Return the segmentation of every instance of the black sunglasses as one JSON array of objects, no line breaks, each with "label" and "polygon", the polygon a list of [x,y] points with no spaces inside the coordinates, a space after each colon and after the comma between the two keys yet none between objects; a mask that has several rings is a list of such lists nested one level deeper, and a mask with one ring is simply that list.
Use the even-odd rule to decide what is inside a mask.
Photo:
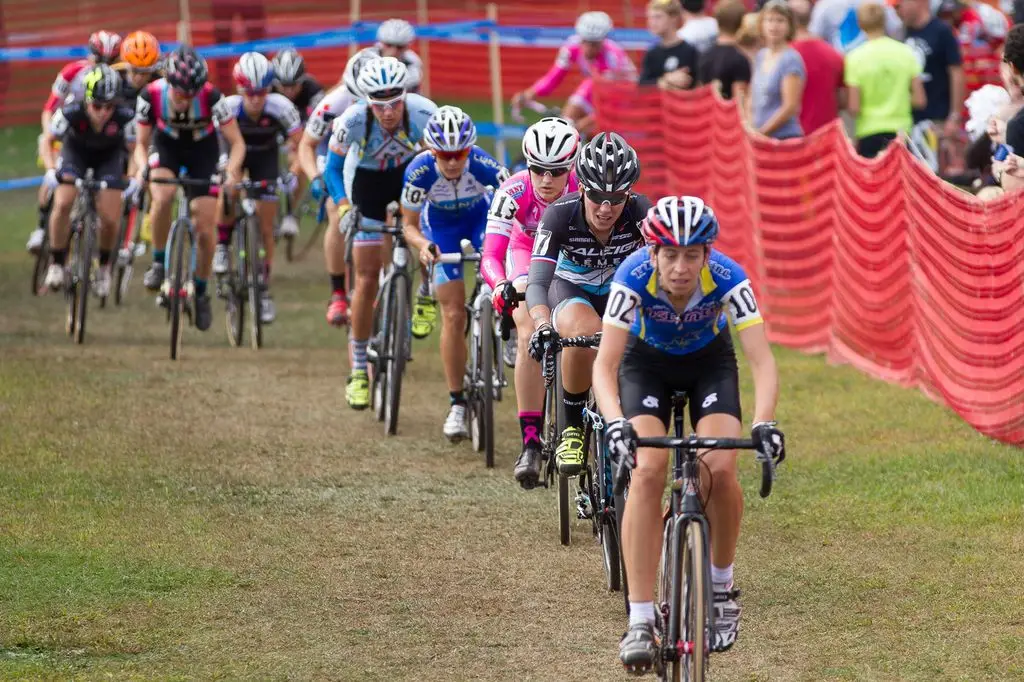
[{"label": "black sunglasses", "polygon": [[546,173],[550,173],[551,177],[560,177],[566,174],[570,171],[570,167],[559,168],[553,169],[536,166],[528,166],[528,170],[532,173],[542,176]]},{"label": "black sunglasses", "polygon": [[606,202],[612,205],[618,205],[626,202],[629,196],[630,192],[603,192],[586,188],[585,194],[591,201],[597,204],[602,204]]}]

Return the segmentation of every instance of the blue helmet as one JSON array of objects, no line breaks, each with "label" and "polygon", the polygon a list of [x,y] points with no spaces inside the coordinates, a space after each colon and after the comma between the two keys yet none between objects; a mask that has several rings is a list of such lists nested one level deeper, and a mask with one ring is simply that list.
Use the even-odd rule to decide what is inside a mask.
[{"label": "blue helmet", "polygon": [[648,212],[642,224],[642,231],[647,244],[671,246],[685,246],[709,244],[715,241],[719,233],[719,222],[712,209],[700,198],[691,196],[667,196],[660,199]]},{"label": "blue helmet", "polygon": [[428,121],[424,131],[423,140],[425,145],[432,150],[447,152],[458,152],[471,148],[477,140],[477,134],[475,125],[469,116],[460,108],[453,106],[442,106],[435,111]]}]

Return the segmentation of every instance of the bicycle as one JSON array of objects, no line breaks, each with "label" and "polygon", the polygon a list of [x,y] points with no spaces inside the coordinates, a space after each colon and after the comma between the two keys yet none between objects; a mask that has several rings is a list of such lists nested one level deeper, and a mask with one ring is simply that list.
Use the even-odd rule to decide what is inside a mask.
[{"label": "bicycle", "polygon": [[466,393],[471,437],[475,451],[484,453],[486,468],[494,468],[494,402],[501,402],[503,389],[507,384],[504,374],[504,364],[498,359],[500,351],[491,300],[491,290],[479,272],[481,253],[472,250],[472,243],[466,239],[461,241],[462,253],[440,254],[436,262],[442,264],[476,263],[476,272],[474,288],[466,303],[469,359],[464,378],[464,386]]},{"label": "bicycle", "polygon": [[37,296],[46,290],[44,282],[46,272],[51,260],[51,253],[49,233],[50,216],[53,203],[53,192],[51,191],[41,215],[39,227],[43,230],[43,240],[35,257],[31,285],[33,295]]},{"label": "bicycle", "polygon": [[[713,595],[711,577],[709,526],[700,494],[700,450],[757,449],[752,439],[713,438],[683,435],[687,396],[683,391],[672,395],[674,436],[637,438],[637,447],[672,449],[673,459],[670,507],[664,518],[662,557],[655,601],[657,626],[662,634],[655,666],[659,679],[700,681],[705,679],[710,651],[709,638],[714,631]],[[770,494],[774,477],[774,462],[758,454],[762,467],[760,495],[763,499]],[[627,484],[626,472],[618,469],[615,476],[614,494],[624,494]]]},{"label": "bicycle", "polygon": [[263,342],[263,324],[260,314],[261,310],[260,295],[266,285],[264,278],[265,268],[265,252],[262,243],[259,218],[256,212],[256,202],[262,194],[273,192],[276,184],[273,180],[255,181],[245,180],[232,186],[239,194],[237,201],[239,209],[236,213],[235,228],[232,233],[232,265],[227,275],[218,275],[217,280],[218,297],[223,298],[226,304],[225,322],[229,343],[233,348],[241,345],[244,332],[246,309],[250,319],[250,344],[253,350],[261,349]]},{"label": "bicycle", "polygon": [[140,253],[137,248],[139,244],[137,240],[140,232],[141,223],[146,215],[146,203],[147,193],[139,191],[134,198],[125,201],[124,204],[117,243],[118,251],[113,273],[114,301],[116,305],[120,305],[127,293],[134,270],[135,259]]},{"label": "bicycle", "polygon": [[358,207],[351,207],[352,218],[346,221],[350,226],[345,235],[345,259],[351,270],[353,242],[356,232],[372,232],[393,237],[392,258],[374,302],[373,328],[367,351],[368,360],[371,367],[371,396],[377,419],[385,423],[385,435],[394,435],[397,431],[402,381],[406,362],[411,360],[412,337],[411,332],[411,314],[412,276],[409,269],[411,256],[403,234],[397,201],[388,206],[388,213],[395,217],[394,226],[363,226]]},{"label": "bicycle", "polygon": [[[274,232],[275,243],[281,239],[280,226],[284,218],[292,214],[300,225],[305,216],[317,213],[318,233],[322,230],[320,223],[325,219],[324,201],[320,202],[315,209],[308,191],[303,197],[298,199],[298,210],[293,213],[295,205],[292,199],[292,186],[297,183],[297,177],[291,171],[285,171],[278,180],[276,185],[279,196],[278,207],[278,214]],[[285,235],[285,255],[288,262],[293,262],[295,258],[294,246],[297,235]],[[316,235],[301,251],[297,257],[301,258],[311,247]]]},{"label": "bicycle", "polygon": [[95,255],[99,220],[96,211],[96,193],[103,190],[123,187],[104,180],[95,180],[93,169],[88,169],[84,178],[60,179],[61,184],[73,184],[78,191],[71,213],[71,232],[69,244],[69,264],[65,268],[65,296],[69,306],[67,322],[67,332],[79,344],[84,343],[89,293],[93,262]]},{"label": "bicycle", "polygon": [[[622,518],[625,505],[625,495],[614,493],[614,465],[604,441],[604,420],[597,408],[595,399],[591,395],[584,410],[585,428],[585,439],[588,464],[588,489],[590,516],[594,537],[601,546],[607,589],[612,592],[622,591],[627,615],[629,610],[628,589],[621,543]],[[582,519],[582,509],[578,502],[577,507]]]},{"label": "bicycle", "polygon": [[[186,316],[189,326],[194,325],[194,279],[198,244],[195,225],[191,218],[190,201],[182,189],[189,186],[208,186],[212,180],[195,179],[187,177],[187,169],[181,168],[176,178],[150,178],[149,182],[157,184],[170,184],[179,186],[177,216],[170,228],[165,255],[165,280],[161,286],[159,304],[167,306],[167,317],[170,323],[170,359],[177,360],[181,350],[184,322],[182,318]],[[186,263],[185,244],[187,240],[189,247],[188,259]]]}]

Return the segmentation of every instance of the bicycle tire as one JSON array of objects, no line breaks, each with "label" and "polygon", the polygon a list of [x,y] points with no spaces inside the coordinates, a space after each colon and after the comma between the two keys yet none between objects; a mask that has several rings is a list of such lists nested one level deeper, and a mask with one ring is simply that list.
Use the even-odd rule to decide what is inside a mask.
[{"label": "bicycle tire", "polygon": [[386,354],[388,334],[384,311],[390,296],[390,282],[385,282],[380,301],[385,305],[378,304],[374,308],[372,332],[370,343],[375,345],[372,358],[368,358],[368,363],[371,393],[371,399],[377,422],[383,422],[385,418],[385,409],[387,378]]},{"label": "bicycle tire", "polygon": [[183,334],[183,313],[185,290],[184,273],[185,243],[188,231],[186,222],[179,219],[171,227],[171,251],[172,261],[169,268],[170,278],[167,295],[171,323],[170,338],[170,359],[177,360],[180,356]]},{"label": "bicycle tire", "polygon": [[620,582],[623,596],[625,612],[628,616],[630,610],[628,577],[625,564],[625,560],[622,542],[622,523],[624,515],[625,505],[625,495],[613,495],[614,515],[616,531],[616,540],[618,545],[620,560],[620,570],[621,578]]},{"label": "bicycle tire", "polygon": [[93,255],[95,250],[96,230],[96,217],[93,212],[83,218],[81,247],[76,260],[76,268],[78,272],[78,284],[76,291],[77,319],[75,331],[75,340],[77,344],[84,344],[85,334]]},{"label": "bicycle tire", "polygon": [[[135,225],[141,214],[141,208],[134,205],[132,201],[127,201],[123,210],[114,254],[115,260],[113,280],[114,286],[114,302],[118,307],[122,304],[127,291],[133,270],[134,254],[134,236],[137,232]],[[128,254],[127,258],[122,263],[121,250],[126,250]]]},{"label": "bicycle tire", "polygon": [[565,476],[560,473],[556,473],[558,481],[558,492],[557,497],[559,521],[559,535],[561,545],[565,546],[569,545],[571,540],[570,533],[569,477]]},{"label": "bicycle tire", "polygon": [[[279,215],[279,225],[283,220],[283,216],[291,215],[293,211],[293,203],[289,192],[284,191],[284,201],[279,203],[284,209],[283,214]],[[284,237],[285,243],[285,254],[287,262],[294,262],[294,249],[295,235],[289,235]],[[295,219],[298,225],[301,221],[301,212],[295,212]]]},{"label": "bicycle tire", "polygon": [[80,232],[76,223],[72,223],[67,257],[71,259],[72,266],[64,265],[64,285],[65,301],[68,307],[66,319],[66,332],[70,338],[74,338],[76,333],[78,305],[77,300],[78,291],[77,270],[76,266],[78,254],[81,248],[80,243]]},{"label": "bicycle tire", "polygon": [[263,339],[263,326],[260,311],[260,281],[262,270],[262,261],[259,255],[260,244],[258,232],[259,228],[257,219],[253,216],[247,216],[244,221],[246,273],[244,284],[246,291],[247,306],[250,317],[250,344],[253,350],[257,350],[262,347]]},{"label": "bicycle tire", "polygon": [[687,643],[689,651],[685,651],[672,662],[670,679],[674,682],[703,682],[706,674],[709,649],[708,642],[708,584],[709,572],[703,524],[697,520],[689,520],[682,527],[682,538],[677,538],[678,549],[681,553],[681,561],[674,565],[678,578],[673,580],[674,587],[682,592],[673,599],[679,610],[676,616],[681,627],[679,631],[682,641]]},{"label": "bicycle tire", "polygon": [[39,251],[36,255],[31,283],[33,296],[38,296],[45,289],[45,274],[50,262],[50,250],[48,222],[47,226],[44,230],[43,242],[40,246]]},{"label": "bicycle tire", "polygon": [[387,379],[385,409],[385,430],[387,435],[396,435],[400,405],[402,381],[407,354],[407,344],[404,337],[410,333],[409,294],[409,283],[405,275],[396,275],[392,282],[391,300],[392,306],[389,317],[389,335],[387,353]]},{"label": "bicycle tire", "polygon": [[606,494],[612,487],[612,483],[609,479],[610,468],[606,467],[607,461],[601,446],[601,432],[591,429],[588,446],[591,455],[589,459],[593,468],[597,473],[597,482],[591,486],[592,505],[600,540],[605,568],[606,587],[609,591],[616,592],[622,589],[622,562],[617,521],[617,510],[613,510],[611,515],[603,508]]},{"label": "bicycle tire", "polygon": [[244,336],[245,314],[245,306],[241,293],[245,280],[245,264],[243,256],[244,250],[244,237],[241,229],[233,229],[231,250],[233,254],[233,263],[226,276],[224,284],[225,312],[225,322],[229,343],[233,347],[241,347]]},{"label": "bicycle tire", "polygon": [[479,324],[481,332],[480,343],[480,356],[479,371],[481,412],[480,416],[484,455],[486,468],[494,468],[494,365],[495,361],[493,337],[493,309],[488,301],[481,307]]}]

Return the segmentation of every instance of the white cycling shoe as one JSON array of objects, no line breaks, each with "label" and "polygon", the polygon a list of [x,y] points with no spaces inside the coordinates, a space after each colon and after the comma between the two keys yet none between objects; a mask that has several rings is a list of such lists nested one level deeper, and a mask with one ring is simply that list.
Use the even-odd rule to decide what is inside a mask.
[{"label": "white cycling shoe", "polygon": [[57,291],[63,288],[64,284],[65,275],[63,266],[56,264],[50,264],[45,275],[44,283],[46,287],[53,291]]},{"label": "white cycling shoe", "polygon": [[281,220],[280,227],[280,235],[283,237],[295,237],[299,232],[299,225],[298,220],[293,216],[287,215]]},{"label": "white cycling shoe", "polygon": [[467,422],[467,409],[465,405],[452,405],[443,426],[443,432],[445,437],[451,442],[456,443],[468,437],[469,436]]},{"label": "white cycling shoe", "polygon": [[227,245],[218,244],[215,249],[212,268],[214,273],[218,275],[226,275],[230,266],[229,250]]},{"label": "white cycling shoe", "polygon": [[96,297],[101,298],[105,298],[109,296],[111,288],[111,271],[109,266],[103,267],[96,269],[93,284],[93,291]]},{"label": "white cycling shoe", "polygon": [[44,230],[37,228],[31,232],[26,245],[27,250],[33,254],[37,254],[41,248],[44,240]]}]

